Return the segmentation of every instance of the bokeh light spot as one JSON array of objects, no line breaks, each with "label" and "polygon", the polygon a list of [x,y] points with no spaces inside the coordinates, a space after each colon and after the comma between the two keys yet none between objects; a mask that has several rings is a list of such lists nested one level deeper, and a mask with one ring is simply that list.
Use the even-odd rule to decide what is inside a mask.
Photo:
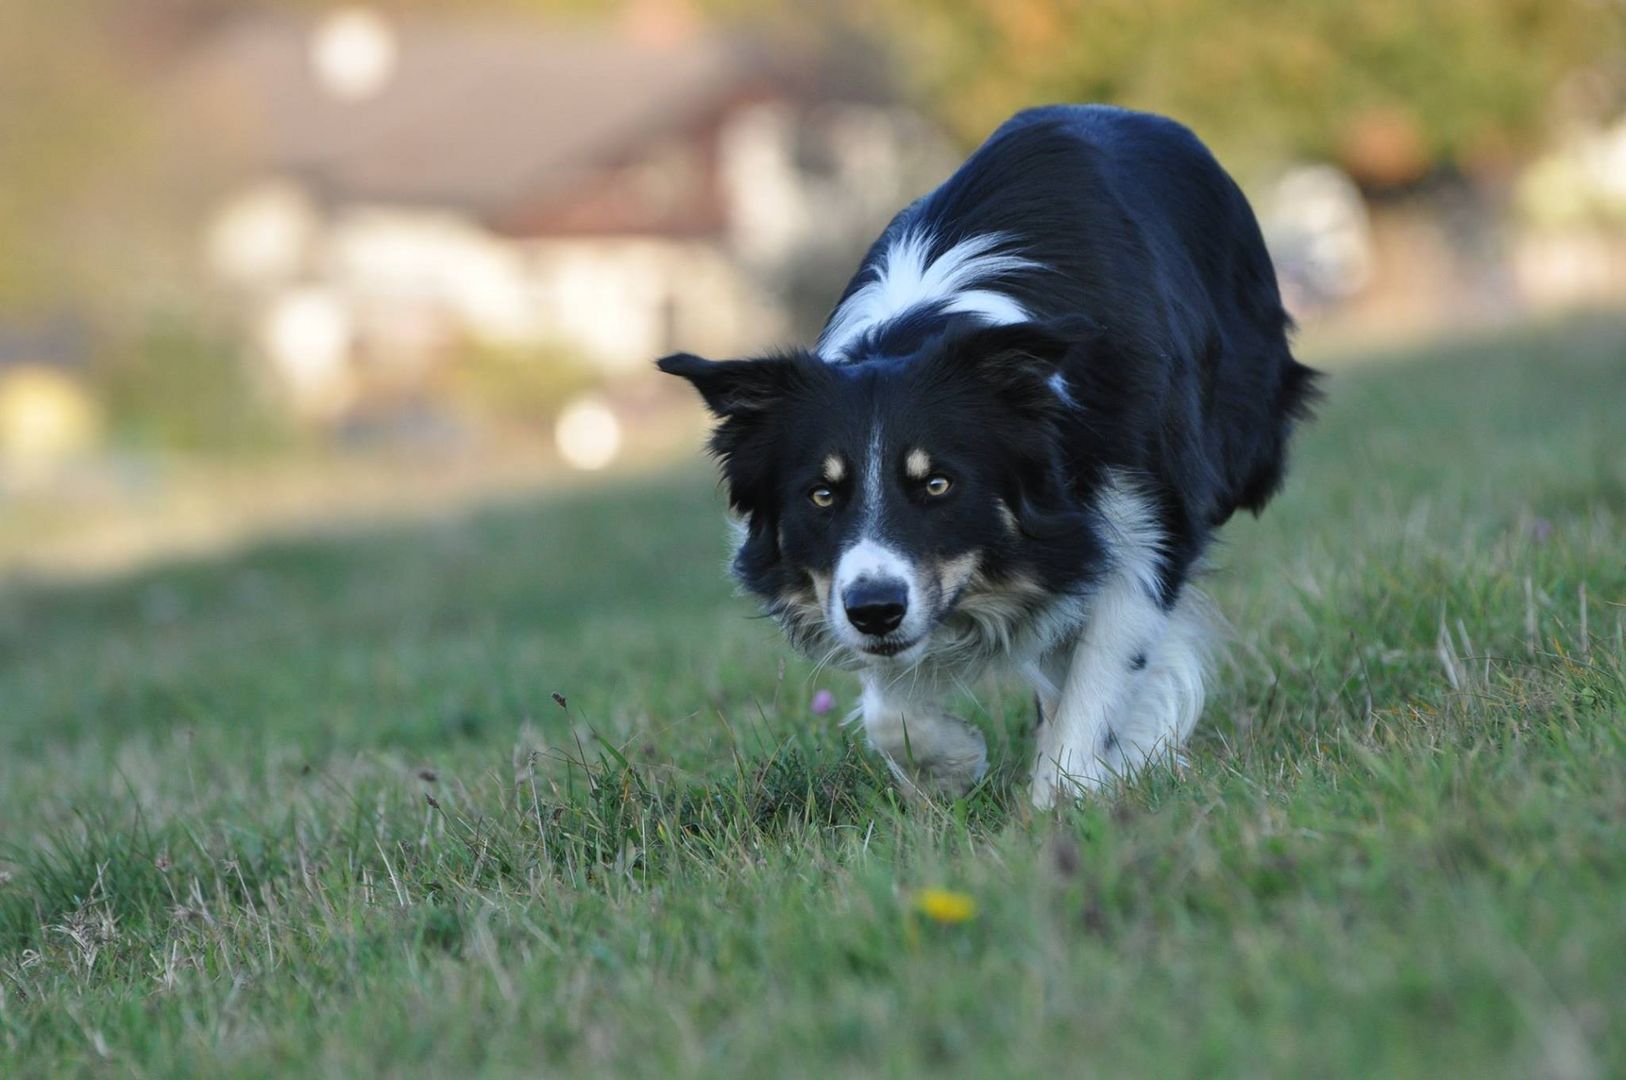
[{"label": "bokeh light spot", "polygon": [[589,471],[603,469],[613,462],[620,450],[622,442],[621,425],[609,407],[597,398],[587,397],[576,400],[561,413],[555,427],[555,441],[561,456],[573,467]]}]

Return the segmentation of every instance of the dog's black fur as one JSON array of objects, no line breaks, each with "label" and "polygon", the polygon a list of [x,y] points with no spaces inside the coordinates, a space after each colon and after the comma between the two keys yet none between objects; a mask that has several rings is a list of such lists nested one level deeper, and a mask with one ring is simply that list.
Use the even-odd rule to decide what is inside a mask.
[{"label": "dog's black fur", "polygon": [[[1314,398],[1314,373],[1289,354],[1289,325],[1259,228],[1241,191],[1191,132],[1169,119],[1107,107],[1054,106],[1023,112],[1005,124],[942,186],[899,213],[873,246],[841,299],[845,302],[872,279],[890,247],[909,234],[930,236],[932,258],[970,237],[996,233],[1040,269],[1017,269],[977,281],[1018,301],[1032,320],[994,327],[943,302],[913,307],[825,356],[801,349],[762,359],[713,363],[680,354],[660,361],[662,370],[689,378],[721,421],[710,442],[747,533],[733,564],[740,581],[776,611],[804,644],[817,639],[820,617],[809,610],[809,574],[827,573],[855,527],[857,498],[844,497],[832,511],[810,505],[805,493],[820,482],[819,462],[837,448],[856,457],[874,416],[885,416],[888,443],[927,445],[956,475],[954,497],[939,505],[903,498],[888,503],[888,535],[911,554],[942,559],[970,549],[980,553],[980,589],[1021,577],[1056,595],[1084,589],[1101,562],[1103,542],[1087,510],[1108,473],[1132,475],[1154,501],[1161,532],[1158,600],[1170,607],[1216,529],[1239,508],[1259,512],[1282,482],[1288,435]],[[1018,530],[1001,527],[999,503],[1013,511]]]}]

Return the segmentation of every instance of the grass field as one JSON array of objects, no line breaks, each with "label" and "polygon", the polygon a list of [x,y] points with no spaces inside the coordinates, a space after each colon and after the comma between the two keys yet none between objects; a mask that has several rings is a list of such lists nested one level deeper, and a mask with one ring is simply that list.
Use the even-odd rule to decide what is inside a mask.
[{"label": "grass field", "polygon": [[[275,545],[98,585],[13,587],[0,596],[0,1075],[689,1075],[1610,1076],[1626,1071],[1626,324],[1593,320],[1366,366],[1334,379],[1322,420],[1305,432],[1290,488],[1261,520],[1234,524],[1207,587],[1234,624],[1232,648],[1185,769],[1050,817],[1031,814],[1023,786],[1032,708],[1020,689],[980,685],[964,703],[1003,766],[964,802],[902,805],[878,765],[837,722],[855,686],[793,658],[723,580],[724,528],[711,478],[700,466],[586,495],[548,497],[449,522]],[[968,894],[976,910],[959,922],[921,909],[930,888]],[[811,715],[817,688],[837,694],[837,714]]]}]

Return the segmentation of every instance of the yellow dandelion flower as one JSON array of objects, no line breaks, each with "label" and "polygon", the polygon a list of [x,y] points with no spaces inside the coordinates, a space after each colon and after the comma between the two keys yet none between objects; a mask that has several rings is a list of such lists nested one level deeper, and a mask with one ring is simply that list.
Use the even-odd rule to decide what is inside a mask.
[{"label": "yellow dandelion flower", "polygon": [[975,899],[967,893],[939,888],[925,888],[916,893],[913,906],[925,917],[939,924],[950,925],[962,923],[974,917],[978,911]]}]

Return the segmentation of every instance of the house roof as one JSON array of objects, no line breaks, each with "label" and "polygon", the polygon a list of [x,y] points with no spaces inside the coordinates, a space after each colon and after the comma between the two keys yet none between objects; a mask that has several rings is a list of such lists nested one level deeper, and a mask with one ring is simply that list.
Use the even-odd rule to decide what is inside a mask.
[{"label": "house roof", "polygon": [[188,115],[205,120],[205,130],[228,143],[248,168],[294,175],[323,199],[451,206],[494,220],[522,203],[568,188],[653,137],[683,130],[744,95],[767,86],[785,87],[794,81],[762,51],[736,39],[699,35],[668,44],[647,43],[608,33],[507,23],[409,19],[395,23],[398,60],[393,76],[374,97],[347,101],[327,93],[314,75],[310,60],[311,25],[293,20],[254,19],[230,25],[202,47],[173,87]]}]

